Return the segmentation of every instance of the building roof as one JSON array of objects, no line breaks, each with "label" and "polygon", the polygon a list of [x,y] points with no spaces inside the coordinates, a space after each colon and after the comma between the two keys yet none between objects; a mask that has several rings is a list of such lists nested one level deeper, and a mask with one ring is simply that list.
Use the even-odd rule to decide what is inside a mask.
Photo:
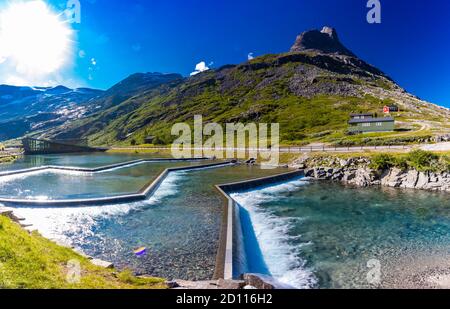
[{"label": "building roof", "polygon": [[357,119],[351,119],[349,122],[349,124],[366,123],[386,122],[393,122],[395,121],[394,118],[390,117],[385,117],[381,118],[375,118]]},{"label": "building roof", "polygon": [[373,117],[373,113],[353,113],[355,114],[350,114],[351,117],[364,116],[369,116]]}]

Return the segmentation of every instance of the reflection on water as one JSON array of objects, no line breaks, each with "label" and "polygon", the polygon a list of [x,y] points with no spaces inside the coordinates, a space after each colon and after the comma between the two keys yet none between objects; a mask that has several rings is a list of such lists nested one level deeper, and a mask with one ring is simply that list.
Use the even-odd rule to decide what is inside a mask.
[{"label": "reflection on water", "polygon": [[119,168],[109,171],[98,173],[91,173],[68,171],[43,171],[11,176],[0,177],[0,197],[34,199],[39,196],[46,196],[50,199],[64,199],[87,198],[101,197],[129,193],[134,193],[138,191],[166,168],[174,166],[184,166],[191,163],[180,163],[145,163],[128,167]]},{"label": "reflection on water", "polygon": [[77,154],[55,155],[45,155],[25,156],[11,163],[3,164],[0,165],[0,171],[15,170],[49,165],[62,166],[71,166],[91,168],[140,159],[145,159],[158,157],[159,158],[167,157],[167,155],[155,154],[117,154],[95,153],[90,154]]},{"label": "reflection on water", "polygon": [[[204,164],[209,162],[142,162],[95,173],[73,171],[51,170],[36,171],[30,173],[0,177],[0,197],[9,198],[51,200],[64,199],[93,198],[132,193],[138,191],[166,168],[171,167]],[[91,168],[135,160],[140,157],[111,155],[83,155],[66,157],[48,156],[36,156],[26,157],[12,166],[7,170],[14,170],[18,166],[25,168],[52,165],[82,167],[87,167]]]}]

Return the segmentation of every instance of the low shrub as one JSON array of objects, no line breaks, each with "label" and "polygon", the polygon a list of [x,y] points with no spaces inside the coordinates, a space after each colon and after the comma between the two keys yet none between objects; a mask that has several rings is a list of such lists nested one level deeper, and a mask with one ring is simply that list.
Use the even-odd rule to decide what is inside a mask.
[{"label": "low shrub", "polygon": [[401,156],[399,157],[394,157],[394,166],[402,170],[407,170],[409,166],[407,161],[405,157]]},{"label": "low shrub", "polygon": [[404,155],[393,155],[384,153],[375,155],[371,158],[370,168],[381,171],[396,167],[405,170],[412,168],[418,171],[425,172],[430,171],[434,172],[439,171],[450,171],[450,158],[444,156],[440,156],[431,152],[420,150],[416,150]]},{"label": "low shrub", "polygon": [[374,156],[371,161],[370,167],[373,169],[380,171],[386,170],[391,168],[395,166],[395,161],[396,161],[395,157],[389,154],[382,153]]},{"label": "low shrub", "polygon": [[406,159],[409,166],[419,171],[434,171],[438,170],[439,162],[439,156],[431,152],[426,151],[422,150],[415,150],[407,154]]}]

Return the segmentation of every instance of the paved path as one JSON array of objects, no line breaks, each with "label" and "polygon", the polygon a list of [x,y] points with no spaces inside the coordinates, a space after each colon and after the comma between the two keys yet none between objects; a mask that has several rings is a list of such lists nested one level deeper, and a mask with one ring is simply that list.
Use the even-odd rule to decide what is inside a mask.
[{"label": "paved path", "polygon": [[[367,151],[407,151],[413,148],[410,146],[368,146],[346,147],[338,147],[316,146],[303,146],[301,147],[280,147],[280,153],[301,153],[324,152],[338,152],[347,153]],[[171,147],[112,147],[111,150],[171,150]],[[228,150],[239,151],[245,150],[242,148],[235,148],[231,149],[225,148],[218,148],[217,151],[224,151]],[[259,148],[257,152],[267,152],[267,149],[263,149]],[[199,150],[199,148],[189,148],[189,150]],[[203,149],[206,151],[212,149]],[[247,147],[246,151],[250,151]]]},{"label": "paved path", "polygon": [[424,150],[433,151],[450,151],[450,142],[444,142],[440,143],[426,145],[422,145],[421,144],[420,149]]}]

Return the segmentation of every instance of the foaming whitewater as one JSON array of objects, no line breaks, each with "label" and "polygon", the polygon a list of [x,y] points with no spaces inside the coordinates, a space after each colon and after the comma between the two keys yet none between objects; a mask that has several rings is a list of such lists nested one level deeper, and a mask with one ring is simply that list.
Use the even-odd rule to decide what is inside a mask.
[{"label": "foaming whitewater", "polygon": [[[264,266],[257,266],[260,267],[257,271],[268,273],[279,281],[300,289],[313,288],[317,283],[316,279],[312,271],[305,267],[305,262],[299,255],[302,246],[292,245],[293,236],[289,235],[291,224],[294,219],[278,217],[262,206],[264,203],[277,201],[283,199],[283,193],[295,191],[307,184],[307,179],[303,178],[285,183],[244,192],[229,194],[247,213],[251,222],[251,226],[242,226],[243,230],[252,228],[260,249]],[[250,259],[249,263],[253,263]]]},{"label": "foaming whitewater", "polygon": [[158,203],[164,198],[173,195],[177,193],[177,183],[183,176],[185,172],[172,172],[166,177],[152,196],[148,199],[144,201],[132,203],[84,207],[65,207],[43,208],[21,207],[14,209],[15,214],[26,219],[23,224],[32,225],[32,228],[37,230],[45,237],[66,245],[72,246],[73,242],[73,237],[80,239],[84,239],[94,235],[94,229],[102,220],[126,215],[132,211],[149,207]]},{"label": "foaming whitewater", "polygon": [[84,172],[87,174],[95,174],[108,173],[119,170],[126,169],[137,166],[141,165],[146,164],[157,162],[158,161],[138,161],[140,162],[135,162],[128,164],[120,166],[110,168],[94,172],[95,173],[89,172]]}]

